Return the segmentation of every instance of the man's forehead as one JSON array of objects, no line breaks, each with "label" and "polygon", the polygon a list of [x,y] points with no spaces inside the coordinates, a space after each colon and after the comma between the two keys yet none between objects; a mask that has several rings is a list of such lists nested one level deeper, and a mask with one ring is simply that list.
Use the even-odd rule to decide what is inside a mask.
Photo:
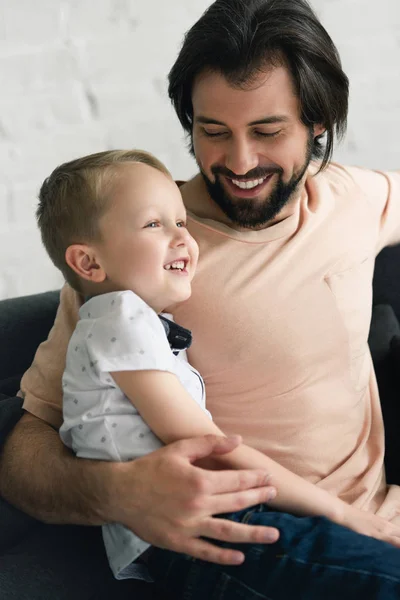
[{"label": "man's forehead", "polygon": [[259,72],[251,77],[249,81],[239,85],[232,84],[223,74],[216,72],[204,72],[198,75],[194,82],[192,93],[192,98],[194,118],[211,119],[225,121],[224,115],[231,115],[236,118],[240,116],[245,111],[254,114],[254,118],[250,118],[249,123],[270,118],[283,117],[288,120],[298,108],[298,102],[293,90],[293,85],[290,73],[286,67],[278,66]]}]

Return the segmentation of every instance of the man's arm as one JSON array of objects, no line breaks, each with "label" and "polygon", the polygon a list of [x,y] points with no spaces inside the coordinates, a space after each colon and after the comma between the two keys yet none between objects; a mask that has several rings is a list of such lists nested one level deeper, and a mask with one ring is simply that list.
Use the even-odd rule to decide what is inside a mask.
[{"label": "man's arm", "polygon": [[400,243],[400,171],[375,171],[354,167],[341,167],[353,183],[349,190],[352,199],[360,200],[360,221],[353,225],[357,227],[365,227],[376,243],[375,254],[379,253],[382,248]]},{"label": "man's arm", "polygon": [[108,479],[109,464],[92,461],[77,461],[72,453],[61,443],[58,432],[41,419],[26,413],[17,424],[7,439],[0,456],[0,494],[11,503],[33,517],[48,523],[71,523],[89,525],[98,525],[105,522],[99,507],[106,502],[107,488],[103,483]]},{"label": "man's arm", "polygon": [[270,499],[274,491],[268,485],[268,477],[264,470],[223,471],[215,472],[205,470],[193,465],[196,460],[229,452],[240,443],[240,439],[209,436],[177,442],[134,461],[121,463],[88,460],[75,457],[62,443],[56,431],[36,417],[25,415],[8,438],[0,459],[0,493],[9,501],[31,515],[47,522],[97,525],[107,522],[119,522],[127,526],[143,539],[155,545],[216,563],[237,564],[244,560],[243,553],[218,547],[200,538],[204,537],[231,542],[258,543],[275,542],[279,535],[276,529],[228,522],[211,516],[216,514],[235,511]]}]

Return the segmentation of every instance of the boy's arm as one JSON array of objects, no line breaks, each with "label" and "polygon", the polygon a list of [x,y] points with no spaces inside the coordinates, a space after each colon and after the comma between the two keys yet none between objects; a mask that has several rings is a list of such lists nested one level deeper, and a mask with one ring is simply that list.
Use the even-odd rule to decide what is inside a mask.
[{"label": "boy's arm", "polygon": [[[285,468],[267,456],[242,444],[229,453],[206,462],[207,467],[214,465],[214,468],[263,469],[270,474],[270,484],[278,490],[278,496],[270,502],[271,506],[283,511],[303,516],[324,516],[339,524],[347,526],[366,535],[377,537],[400,546],[400,527],[396,527],[374,515],[366,513],[351,506],[324,490],[308,482]],[[114,380],[132,401],[142,417],[157,436],[166,444],[182,439],[209,434],[224,435],[188,393],[174,374],[159,371],[112,372]]]},{"label": "boy's arm", "polygon": [[[166,444],[182,439],[209,434],[224,435],[221,431],[198,405],[182,385],[175,375],[161,371],[124,371],[111,373],[117,384],[132,401],[141,416],[155,434]],[[270,502],[271,506],[282,510],[300,515],[323,515],[333,520],[338,520],[344,503],[324,490],[317,487],[291,472],[260,452],[242,444],[237,449],[226,455],[206,463],[201,464],[218,470],[223,466],[237,469],[242,468],[260,468],[269,473],[271,484],[279,490],[276,499]]]}]

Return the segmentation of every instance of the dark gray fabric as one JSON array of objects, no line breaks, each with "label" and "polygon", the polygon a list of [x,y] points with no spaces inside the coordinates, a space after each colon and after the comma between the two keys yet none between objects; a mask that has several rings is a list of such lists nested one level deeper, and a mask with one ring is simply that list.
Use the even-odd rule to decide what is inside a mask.
[{"label": "dark gray fabric", "polygon": [[59,292],[50,292],[41,294],[0,301],[0,382],[14,378],[20,378],[31,363],[35,352],[38,346],[47,336],[53,324],[59,302]]},{"label": "dark gray fabric", "polygon": [[152,600],[157,598],[167,600],[165,595],[156,596],[156,588],[152,585],[137,581],[115,581],[107,562],[103,547],[100,528],[90,527],[55,526],[39,524],[28,535],[0,555],[0,600]]},{"label": "dark gray fabric", "polygon": [[392,306],[385,304],[374,305],[372,312],[372,316],[368,341],[373,361],[375,366],[388,357],[390,353],[392,340],[395,336],[400,335],[400,325]]},{"label": "dark gray fabric", "polygon": [[400,388],[400,350],[396,355],[397,349],[395,341],[400,338],[400,325],[392,307],[387,305],[374,306],[369,337],[369,342],[379,389],[383,418],[385,426],[385,460],[386,476],[389,483],[400,484]]},{"label": "dark gray fabric", "polygon": [[[0,554],[20,541],[37,522],[37,521],[12,506],[0,497]],[[0,449],[7,435],[22,415],[22,400],[19,398],[8,398],[0,394]]]},{"label": "dark gray fabric", "polygon": [[18,421],[21,417],[23,413],[22,408],[22,399],[14,397],[12,398],[6,396],[0,393],[0,449],[7,435]]},{"label": "dark gray fabric", "polygon": [[378,256],[376,260],[373,284],[374,300],[374,304],[386,304],[391,305],[400,323],[400,245],[397,246],[384,248]]}]

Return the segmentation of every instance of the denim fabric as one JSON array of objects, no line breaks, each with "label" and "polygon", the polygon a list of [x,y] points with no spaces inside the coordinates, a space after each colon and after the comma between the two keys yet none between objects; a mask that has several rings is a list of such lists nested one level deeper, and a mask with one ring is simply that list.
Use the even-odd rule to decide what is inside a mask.
[{"label": "denim fabric", "polygon": [[232,520],[257,525],[276,526],[280,531],[280,540],[273,545],[229,545],[245,551],[246,561],[240,566],[215,565],[163,550],[153,550],[148,564],[150,572],[157,582],[172,592],[177,599],[196,600],[350,600],[358,599],[379,600],[398,600],[400,596],[400,550],[391,545],[357,533],[333,523],[322,517],[312,517],[302,518],[270,510],[264,505],[224,517]]}]

